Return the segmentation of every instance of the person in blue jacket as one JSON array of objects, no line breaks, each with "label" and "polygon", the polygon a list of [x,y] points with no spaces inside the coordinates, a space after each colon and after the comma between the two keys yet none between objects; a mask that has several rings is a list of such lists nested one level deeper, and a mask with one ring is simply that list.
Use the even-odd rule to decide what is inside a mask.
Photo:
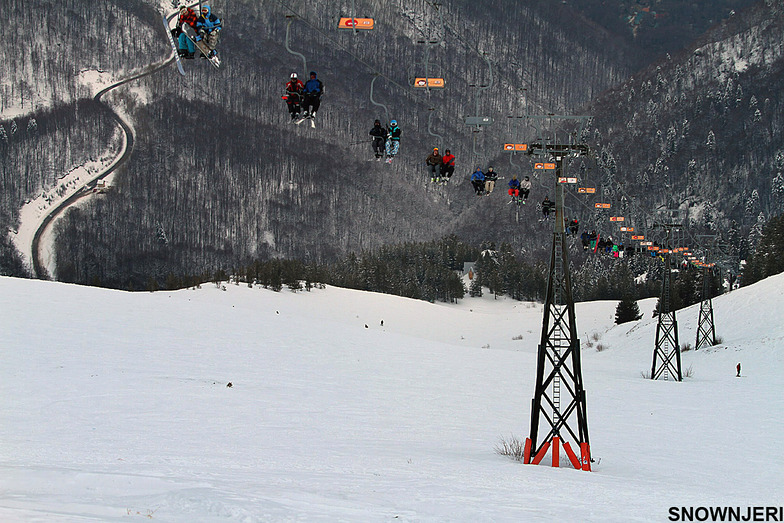
[{"label": "person in blue jacket", "polygon": [[517,175],[513,175],[512,179],[508,183],[508,193],[510,196],[510,203],[515,202],[519,203],[520,199],[521,182],[518,180]]},{"label": "person in blue jacket", "polygon": [[310,79],[305,84],[303,92],[304,98],[304,103],[301,105],[304,110],[303,116],[306,118],[314,118],[320,106],[320,99],[324,91],[323,83],[317,78],[317,73],[314,71],[310,71]]},{"label": "person in blue jacket", "polygon": [[210,50],[208,58],[214,57],[217,53],[215,49],[219,40],[222,23],[220,19],[216,15],[212,14],[211,9],[209,5],[203,5],[201,9],[201,15],[198,19],[195,26],[197,33],[196,42],[203,40]]},{"label": "person in blue jacket", "polygon": [[485,182],[485,176],[481,168],[482,167],[477,166],[476,170],[471,176],[471,182],[475,191],[477,196],[481,196],[484,192]]}]

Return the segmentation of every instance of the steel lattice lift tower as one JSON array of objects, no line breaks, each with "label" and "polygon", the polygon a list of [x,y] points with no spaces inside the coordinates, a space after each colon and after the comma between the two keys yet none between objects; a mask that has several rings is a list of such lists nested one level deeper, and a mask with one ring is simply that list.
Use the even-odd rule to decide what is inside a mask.
[{"label": "steel lattice lift tower", "polygon": [[[543,159],[536,167],[555,174],[555,221],[542,328],[541,339],[538,350],[536,382],[531,412],[530,437],[525,441],[524,464],[539,464],[552,446],[552,464],[559,467],[560,445],[562,444],[574,468],[590,471],[590,452],[586,408],[586,400],[581,369],[580,344],[577,331],[567,244],[565,240],[564,201],[564,185],[574,179],[566,177],[569,159],[587,154],[587,146],[580,144],[546,143],[543,139],[540,143],[530,143],[527,153]],[[576,444],[580,452],[579,459],[571,447],[570,440]],[[567,119],[584,119],[584,117],[557,117]],[[540,428],[547,432],[540,439]]]},{"label": "steel lattice lift tower", "polygon": [[[715,345],[716,341],[711,291],[710,280],[713,268],[713,263],[708,263],[706,258],[706,262],[701,264],[702,268],[702,291],[697,330],[697,334],[695,346],[695,350],[705,347],[709,347]],[[715,242],[717,235],[702,235],[697,238],[708,238]],[[711,258],[711,249],[708,249],[707,258]]]},{"label": "steel lattice lift tower", "polygon": [[682,381],[681,361],[676,314],[671,305],[672,281],[672,249],[670,243],[671,230],[678,228],[680,224],[667,223],[656,225],[667,229],[667,241],[665,250],[665,267],[662,282],[662,289],[659,303],[658,320],[656,332],[656,339],[651,374],[651,379],[656,380],[663,378],[666,382],[671,375],[678,381]]}]

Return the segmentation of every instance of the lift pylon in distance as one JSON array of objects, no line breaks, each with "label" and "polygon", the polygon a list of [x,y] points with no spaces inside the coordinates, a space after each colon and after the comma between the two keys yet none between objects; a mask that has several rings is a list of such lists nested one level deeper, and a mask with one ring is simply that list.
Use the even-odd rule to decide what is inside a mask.
[{"label": "lift pylon in distance", "polygon": [[651,380],[662,379],[666,381],[671,377],[678,381],[682,381],[681,357],[678,336],[678,330],[676,314],[671,304],[672,286],[672,260],[673,250],[670,246],[671,240],[671,234],[674,229],[681,227],[681,223],[658,223],[654,225],[666,229],[666,247],[658,250],[664,258],[665,266],[662,281],[662,289],[659,304],[658,318],[651,374]]},{"label": "lift pylon in distance", "polygon": [[[531,411],[530,435],[525,444],[524,464],[539,464],[551,448],[553,466],[560,466],[560,446],[564,449],[569,461],[576,469],[591,471],[591,462],[586,409],[586,399],[582,376],[579,339],[577,331],[568,253],[568,243],[565,237],[564,184],[557,181],[566,178],[569,159],[589,153],[586,145],[569,143],[561,144],[540,139],[540,143],[529,143],[527,154],[536,156],[544,174],[552,174],[555,188],[555,221],[540,344],[538,348],[536,382]],[[544,435],[540,439],[540,429]]]},{"label": "lift pylon in distance", "polygon": [[[705,347],[709,347],[715,345],[716,341],[710,281],[713,275],[713,264],[705,263],[696,264],[702,268],[702,288],[700,308],[698,320],[697,334],[695,346],[695,350]],[[698,235],[698,239],[709,239],[712,243],[717,240],[718,236],[714,235]],[[710,247],[708,250],[708,257],[711,253]]]}]

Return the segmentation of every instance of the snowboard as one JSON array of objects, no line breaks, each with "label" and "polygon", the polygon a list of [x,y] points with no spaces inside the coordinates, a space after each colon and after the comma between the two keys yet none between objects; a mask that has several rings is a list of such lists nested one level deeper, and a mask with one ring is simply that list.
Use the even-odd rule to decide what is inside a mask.
[{"label": "snowboard", "polygon": [[214,67],[219,69],[221,65],[221,61],[217,53],[214,57],[209,57],[210,51],[209,47],[205,44],[203,40],[196,41],[196,35],[195,30],[190,26],[184,23],[183,27],[183,31],[188,39],[193,42],[196,47],[208,60]]},{"label": "snowboard", "polygon": [[179,50],[177,45],[175,42],[169,26],[169,23],[165,16],[162,15],[162,19],[169,42],[173,50],[176,61],[177,67],[181,75],[185,76],[185,74],[179,54]]}]

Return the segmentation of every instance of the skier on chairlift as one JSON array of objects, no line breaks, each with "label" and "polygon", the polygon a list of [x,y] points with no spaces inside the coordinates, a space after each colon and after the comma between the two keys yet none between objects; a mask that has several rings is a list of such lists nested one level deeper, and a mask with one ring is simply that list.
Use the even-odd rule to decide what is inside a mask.
[{"label": "skier on chairlift", "polygon": [[520,182],[520,194],[523,199],[523,204],[527,200],[532,186],[529,176],[525,176],[524,180]]},{"label": "skier on chairlift", "polygon": [[391,163],[399,150],[401,133],[403,133],[397,123],[397,121],[393,119],[390,122],[388,130],[388,134],[386,144],[386,154],[387,156],[386,163]]},{"label": "skier on chairlift", "polygon": [[286,92],[283,98],[286,101],[292,122],[298,119],[301,111],[302,93],[305,85],[299,80],[296,71],[290,74],[290,79],[285,86]]},{"label": "skier on chairlift", "polygon": [[381,125],[381,121],[377,119],[374,123],[374,127],[368,132],[372,137],[372,145],[376,160],[379,162],[384,155],[385,149],[385,144],[388,132],[387,132],[386,128]]},{"label": "skier on chairlift", "polygon": [[216,15],[212,14],[210,6],[205,4],[201,9],[201,15],[197,20],[194,28],[197,31],[196,42],[203,41],[210,50],[209,55],[204,58],[211,58],[217,55],[216,47],[218,43],[222,26],[222,22]]},{"label": "skier on chairlift", "polygon": [[485,184],[485,175],[480,166],[478,166],[475,171],[471,176],[471,182],[477,196],[481,196],[484,194]]},{"label": "skier on chairlift", "polygon": [[494,191],[495,184],[498,179],[498,174],[494,170],[493,166],[489,166],[487,171],[485,174],[485,185],[484,194],[489,195]]},{"label": "skier on chairlift", "polygon": [[442,182],[448,182],[454,172],[455,166],[455,157],[448,148],[446,149],[444,154],[442,157],[442,162],[440,168],[440,177]]},{"label": "skier on chairlift", "polygon": [[442,164],[442,157],[439,152],[439,148],[434,148],[432,153],[426,157],[426,166],[430,167],[431,175],[431,182],[440,182],[440,167]]},{"label": "skier on chairlift", "polygon": [[543,216],[545,219],[549,218],[551,211],[555,211],[555,203],[550,200],[546,195],[541,205]]},{"label": "skier on chairlift", "polygon": [[314,71],[310,71],[310,78],[304,85],[303,93],[304,101],[302,107],[304,110],[303,117],[313,119],[320,106],[320,99],[325,90],[323,84],[317,77],[317,73]]},{"label": "skier on chairlift", "polygon": [[520,194],[521,183],[518,179],[517,175],[513,175],[511,180],[508,183],[508,194],[510,195],[510,199],[509,203],[521,203]]}]

